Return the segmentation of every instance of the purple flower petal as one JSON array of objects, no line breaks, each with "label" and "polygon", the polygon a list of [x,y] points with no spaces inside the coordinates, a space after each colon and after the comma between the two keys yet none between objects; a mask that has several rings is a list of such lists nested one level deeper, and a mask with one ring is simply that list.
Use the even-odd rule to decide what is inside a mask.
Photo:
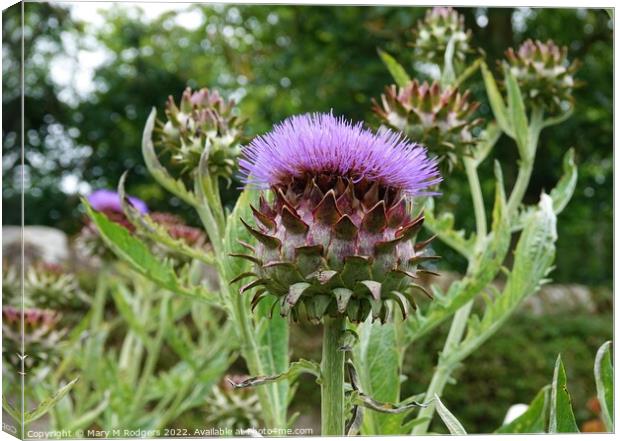
[{"label": "purple flower petal", "polygon": [[252,187],[266,189],[272,186],[285,183],[292,177],[301,177],[306,174],[330,173],[356,180],[363,179],[377,181],[386,186],[399,189],[412,196],[437,194],[427,189],[442,180],[435,159],[429,158],[425,148],[406,140],[398,133],[383,129],[376,133],[364,128],[361,123],[356,123],[328,114],[315,113],[290,117],[274,127],[272,131],[256,138],[243,150],[243,157],[239,162],[243,181]]},{"label": "purple flower petal", "polygon": [[[106,189],[100,189],[91,193],[87,198],[90,205],[97,211],[109,211],[122,213],[123,212],[120,198],[117,192]],[[142,213],[148,213],[148,208],[145,202],[135,197],[129,196],[128,198],[132,205]]]}]

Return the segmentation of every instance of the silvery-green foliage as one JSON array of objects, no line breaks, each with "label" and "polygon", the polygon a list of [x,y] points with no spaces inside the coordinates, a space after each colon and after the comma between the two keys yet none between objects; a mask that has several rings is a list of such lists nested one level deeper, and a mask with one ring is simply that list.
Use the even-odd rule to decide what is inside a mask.
[{"label": "silvery-green foliage", "polygon": [[[483,80],[495,120],[488,122],[475,147],[471,158],[464,160],[476,213],[477,231],[472,233],[456,229],[453,215],[449,212],[438,213],[432,200],[427,202],[425,213],[425,225],[442,241],[468,260],[468,268],[463,278],[454,282],[445,293],[432,286],[435,299],[405,322],[403,338],[391,341],[400,355],[418,339],[452,317],[453,323],[443,351],[439,355],[437,369],[424,396],[425,401],[438,399],[418,413],[412,433],[425,434],[435,409],[440,403],[439,398],[454,369],[495,333],[527,297],[535,294],[553,269],[556,236],[556,217],[570,200],[576,185],[577,173],[572,149],[567,150],[564,160],[562,177],[550,194],[542,194],[538,206],[525,206],[521,203],[534,166],[540,132],[546,127],[560,123],[570,116],[572,109],[558,116],[546,116],[542,108],[531,108],[528,116],[519,85],[508,68],[503,71],[504,95],[484,60],[478,59],[462,72],[466,76],[455,79],[451,67],[451,52],[446,50],[442,72],[442,84],[458,87],[479,69]],[[486,232],[486,216],[477,178],[477,168],[492,152],[494,145],[503,133],[513,139],[520,158],[519,177],[508,197],[504,196],[505,187],[499,164],[495,165],[496,193],[490,230]],[[377,364],[370,367],[359,363],[360,378],[366,377],[369,384],[380,383],[390,371],[390,357],[377,357]],[[381,52],[381,57],[397,84],[413,77],[391,55]],[[519,234],[517,244],[513,251],[513,268],[505,269],[504,264],[514,234]],[[480,314],[471,314],[472,301],[477,298],[484,298],[484,308]],[[368,340],[391,333],[383,329],[372,329],[373,334]],[[506,277],[506,282],[501,293],[495,286],[496,279]],[[548,400],[541,395],[536,402],[536,408],[545,407]],[[374,427],[366,434],[395,433],[391,430],[380,432],[381,427]],[[541,424],[531,419],[519,425],[531,428]],[[362,428],[367,427],[374,417],[366,414]],[[439,414],[445,420],[451,416],[442,406]],[[396,395],[392,400],[398,401],[402,398]],[[396,328],[396,324],[386,325]],[[395,381],[393,373],[390,381]]]}]

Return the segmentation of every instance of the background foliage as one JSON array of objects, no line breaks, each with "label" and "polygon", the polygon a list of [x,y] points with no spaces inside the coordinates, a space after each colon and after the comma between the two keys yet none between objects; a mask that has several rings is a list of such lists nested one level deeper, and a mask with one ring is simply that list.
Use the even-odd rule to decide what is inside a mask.
[{"label": "background foliage", "polygon": [[[143,165],[139,145],[144,122],[153,105],[161,109],[169,93],[178,96],[186,85],[214,87],[240,100],[241,111],[247,119],[247,139],[266,130],[274,123],[294,113],[331,110],[354,119],[375,122],[370,110],[370,98],[377,98],[391,79],[375,49],[384,48],[410,69],[415,62],[409,43],[414,25],[423,15],[426,8],[388,7],[358,7],[194,5],[189,8],[200,16],[200,26],[190,25],[183,16],[171,11],[151,21],[143,19],[139,10],[124,4],[106,11],[101,27],[74,19],[65,5],[27,2],[25,19],[26,191],[26,223],[55,226],[73,234],[83,222],[76,190],[115,186],[124,170],[133,169],[127,191],[146,200],[153,209],[173,209],[182,205],[153,182]],[[563,152],[574,145],[580,174],[575,195],[559,219],[555,281],[612,287],[612,30],[609,15],[603,10],[549,9],[463,8],[467,26],[473,30],[473,45],[483,49],[489,64],[503,56],[503,51],[529,38],[552,39],[569,48],[569,58],[583,61],[577,76],[585,85],[574,92],[577,105],[574,115],[555,130],[543,133],[533,178],[524,202],[536,202],[542,189],[549,190],[559,177]],[[568,376],[581,379],[579,359],[589,371],[593,354],[604,337],[572,346],[571,332],[548,335],[557,326],[541,321],[526,329],[518,317],[470,360],[470,366],[493,355],[495,360],[512,359],[515,351],[501,342],[506,333],[519,345],[549,340],[549,346],[532,346],[544,367],[521,360],[513,369],[502,371],[500,363],[482,361],[512,396],[483,398],[472,396],[486,380],[461,377],[462,387],[449,389],[444,401],[452,408],[468,409],[468,414],[459,414],[466,426],[481,432],[496,427],[506,409],[460,405],[466,403],[527,402],[548,378],[558,349],[574,348],[576,371]],[[19,48],[21,37],[18,8],[3,12],[3,224],[19,224],[19,111]],[[105,60],[93,72],[93,90],[79,94],[75,77],[60,85],[48,67],[62,55],[70,66],[79,51],[93,51]],[[461,172],[444,184],[442,203],[451,206],[458,223],[471,228],[474,222]],[[495,149],[502,162],[507,188],[511,187],[516,175],[516,152],[507,139],[501,139]],[[445,269],[462,270],[463,262],[438,244]],[[477,75],[467,84],[479,100],[485,99],[481,78]],[[421,343],[429,353],[428,370],[438,349],[430,341]],[[487,200],[492,200],[493,182],[491,178],[481,183]],[[230,207],[235,202],[237,183],[224,194]],[[594,385],[585,386],[575,400],[586,399]],[[576,335],[590,335],[575,318]],[[528,375],[530,371],[541,372],[539,384]],[[479,114],[489,116],[490,108],[483,103]],[[520,373],[528,383],[511,382]],[[491,170],[482,170],[481,176],[492,176]],[[601,312],[609,324],[609,309]],[[187,210],[188,222],[197,222]],[[519,343],[512,338],[518,334],[524,338]],[[535,328],[540,334],[526,338]],[[420,375],[420,385],[429,379]]]}]

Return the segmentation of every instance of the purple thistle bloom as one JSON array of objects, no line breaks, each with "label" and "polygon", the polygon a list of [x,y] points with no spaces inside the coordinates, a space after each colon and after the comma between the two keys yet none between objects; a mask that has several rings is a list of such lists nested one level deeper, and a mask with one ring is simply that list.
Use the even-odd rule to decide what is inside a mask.
[{"label": "purple thistle bloom", "polygon": [[[120,197],[118,193],[114,191],[106,189],[100,189],[91,193],[87,198],[90,205],[97,211],[105,211],[123,213]],[[142,213],[148,213],[148,208],[145,202],[135,197],[129,196],[128,198],[132,205]]]},{"label": "purple thistle bloom", "polygon": [[256,138],[243,150],[243,157],[239,162],[244,182],[255,188],[265,189],[289,182],[293,178],[301,178],[307,175],[327,174],[350,178],[354,181],[365,180],[402,191],[412,197],[437,194],[427,189],[443,180],[439,173],[436,160],[429,158],[424,147],[408,142],[398,133],[383,129],[376,133],[364,128],[361,123],[356,123],[328,114],[315,113],[290,117],[274,127],[272,131]]}]

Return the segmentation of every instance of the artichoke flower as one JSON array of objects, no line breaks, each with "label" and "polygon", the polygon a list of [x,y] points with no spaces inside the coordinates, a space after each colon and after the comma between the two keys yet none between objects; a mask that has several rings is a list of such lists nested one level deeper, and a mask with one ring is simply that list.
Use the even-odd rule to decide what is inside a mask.
[{"label": "artichoke flower", "polygon": [[385,323],[390,313],[389,303],[394,302],[406,317],[410,307],[415,307],[414,290],[425,290],[417,284],[420,263],[437,257],[427,255],[424,249],[431,240],[415,241],[424,221],[423,215],[411,216],[415,197],[437,194],[430,188],[441,181],[435,160],[428,158],[426,149],[404,140],[399,134],[383,129],[376,133],[331,114],[311,114],[291,117],[278,125],[268,134],[256,138],[244,150],[240,165],[246,184],[252,188],[267,190],[269,198],[262,194],[258,207],[253,207],[255,226],[241,220],[257,242],[255,246],[244,244],[250,253],[234,255],[253,261],[255,270],[240,275],[235,281],[248,277],[253,279],[241,288],[241,293],[259,287],[251,302],[253,307],[262,300],[275,297],[272,308],[279,304],[280,314],[298,320],[303,309],[309,321],[318,322],[323,316],[346,317],[353,322],[363,322],[369,315]]},{"label": "artichoke flower", "polygon": [[183,93],[178,108],[171,95],[168,99],[165,111],[167,118],[166,122],[158,124],[159,139],[157,141],[161,147],[171,155],[172,162],[181,166],[183,174],[190,172],[198,166],[202,153],[208,149],[208,163],[209,173],[229,180],[233,175],[237,158],[239,154],[242,131],[242,122],[235,114],[235,104],[233,100],[225,101],[217,91],[204,88],[194,92],[188,87]]},{"label": "artichoke flower", "polygon": [[464,17],[451,7],[434,7],[426,13],[424,20],[419,21],[416,29],[412,30],[415,38],[413,45],[416,49],[418,58],[425,61],[434,63],[443,66],[445,53],[450,40],[454,40],[454,59],[460,62],[464,61],[467,53],[471,51],[469,43],[471,36],[471,30],[465,30]]},{"label": "artichoke flower", "polygon": [[[25,350],[28,355],[25,359],[26,366],[30,368],[39,362],[49,362],[56,351],[56,347],[66,331],[58,326],[62,316],[59,312],[49,309],[27,308],[23,310],[24,320],[24,328],[23,337]],[[22,311],[14,306],[4,306],[2,310],[3,356],[18,368],[20,361],[18,356],[21,352],[22,332]]]},{"label": "artichoke flower", "polygon": [[469,155],[472,147],[475,143],[475,139],[472,129],[483,121],[472,117],[480,103],[469,101],[469,90],[461,94],[457,89],[449,87],[443,90],[436,81],[431,86],[426,82],[420,84],[416,79],[404,86],[398,89],[395,85],[387,86],[381,97],[381,106],[373,98],[373,110],[384,124],[404,133],[408,137],[417,141],[428,147],[431,153],[437,156],[440,162],[449,170],[464,156]]},{"label": "artichoke flower", "polygon": [[549,40],[545,43],[538,41],[527,40],[515,51],[511,47],[505,52],[507,59],[504,63],[517,80],[525,100],[552,113],[558,112],[562,102],[573,102],[572,91],[577,85],[574,76],[579,64],[576,60],[569,64],[567,57],[567,48],[557,46],[553,41]]}]

